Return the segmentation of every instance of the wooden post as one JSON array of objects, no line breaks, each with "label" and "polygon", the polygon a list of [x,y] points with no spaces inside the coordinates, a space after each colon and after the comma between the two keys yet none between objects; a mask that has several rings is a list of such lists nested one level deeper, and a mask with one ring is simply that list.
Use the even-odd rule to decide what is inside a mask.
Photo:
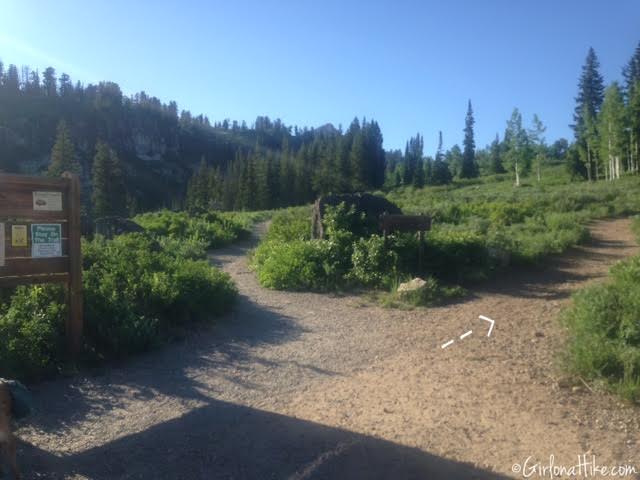
[{"label": "wooden post", "polygon": [[421,229],[418,233],[419,246],[418,253],[418,257],[419,271],[421,274],[423,270],[424,248],[424,233]]},{"label": "wooden post", "polygon": [[68,299],[69,313],[66,328],[69,350],[72,357],[76,357],[82,346],[83,312],[82,273],[81,240],[80,189],[80,183],[78,175],[65,172],[62,177],[69,179],[69,279],[68,284],[69,292]]}]

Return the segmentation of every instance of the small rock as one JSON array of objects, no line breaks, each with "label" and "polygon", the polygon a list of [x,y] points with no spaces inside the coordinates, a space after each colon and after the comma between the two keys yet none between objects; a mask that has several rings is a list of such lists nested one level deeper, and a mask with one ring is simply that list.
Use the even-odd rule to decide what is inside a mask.
[{"label": "small rock", "polygon": [[573,386],[571,390],[572,390],[572,393],[581,393],[585,390],[580,386]]},{"label": "small rock", "polygon": [[543,337],[545,336],[543,332],[537,331],[539,332],[535,332],[535,336],[538,337]]},{"label": "small rock", "polygon": [[398,287],[397,292],[408,292],[418,290],[423,287],[426,283],[426,281],[417,277],[412,280],[408,282],[401,283]]}]

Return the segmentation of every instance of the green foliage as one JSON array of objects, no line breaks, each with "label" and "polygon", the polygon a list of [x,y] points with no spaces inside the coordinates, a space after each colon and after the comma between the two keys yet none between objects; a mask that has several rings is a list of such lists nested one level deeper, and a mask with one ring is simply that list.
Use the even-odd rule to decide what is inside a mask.
[{"label": "green foliage", "polygon": [[92,176],[93,188],[92,198],[93,206],[93,213],[95,218],[105,217],[111,215],[124,215],[126,207],[126,190],[124,184],[123,173],[121,169],[120,161],[116,153],[105,144],[100,141],[96,147],[96,153],[94,159]]},{"label": "green foliage", "polygon": [[564,312],[563,319],[569,330],[569,342],[567,358],[567,366],[571,372],[589,379],[606,381],[612,388],[627,398],[640,402],[640,322],[637,315],[640,310],[640,255],[615,265],[611,270],[609,283],[589,286],[575,294],[570,308]]},{"label": "green foliage", "polygon": [[223,214],[212,212],[196,215],[190,215],[185,212],[173,212],[166,210],[155,212],[137,215],[133,220],[154,235],[160,237],[165,236],[170,238],[187,242],[204,242],[207,249],[216,248],[227,245],[241,238],[246,238],[249,234],[249,217],[242,217],[227,213]]},{"label": "green foliage", "polygon": [[440,281],[468,283],[486,279],[508,265],[534,263],[551,254],[559,253],[587,238],[588,231],[584,223],[594,218],[640,212],[640,191],[637,178],[624,178],[615,183],[565,184],[567,177],[562,175],[560,165],[551,174],[544,176],[535,188],[525,181],[519,189],[514,189],[507,174],[457,182],[449,187],[405,188],[389,193],[389,199],[399,204],[406,213],[428,212],[435,222],[426,236],[422,269],[418,268],[419,243],[415,234],[389,234],[386,247],[373,226],[343,205],[328,210],[324,220],[326,241],[310,241],[310,212],[308,208],[289,209],[274,214],[271,228],[264,242],[258,247],[252,263],[262,284],[273,288],[326,290],[352,285],[387,287],[399,276],[432,276]]},{"label": "green foliage", "polygon": [[121,235],[109,241],[99,238],[83,243],[86,332],[87,341],[102,356],[120,356],[148,349],[163,338],[172,326],[208,315],[219,314],[230,306],[235,295],[235,290],[228,276],[211,267],[206,261],[195,260],[177,256],[175,252],[163,249],[158,242],[142,234]]},{"label": "green foliage", "polygon": [[[108,240],[98,237],[91,241],[83,241],[83,284],[85,308],[85,342],[87,354],[98,359],[120,357],[149,349],[168,338],[176,328],[185,328],[190,322],[208,319],[227,311],[233,303],[237,292],[228,275],[210,266],[203,258],[205,250],[202,243],[174,249],[178,241],[164,237],[157,241],[144,234],[127,234]],[[17,288],[0,307],[0,376],[32,380],[55,374],[61,365],[64,357],[63,333],[66,311],[63,289],[56,287],[32,286]]]},{"label": "green foliage", "polygon": [[49,176],[58,177],[67,171],[72,173],[81,174],[81,168],[76,156],[75,150],[68,127],[65,121],[61,120],[58,124],[55,142],[51,154],[51,162],[48,171]]},{"label": "green foliage", "polygon": [[277,211],[273,215],[269,229],[264,241],[278,241],[309,240],[311,237],[311,211],[310,207],[293,207],[286,209]]},{"label": "green foliage", "polygon": [[373,235],[368,238],[359,238],[353,246],[352,262],[353,266],[351,273],[352,277],[360,283],[364,285],[375,286],[387,286],[396,275],[398,260],[398,254],[386,246],[383,238],[377,235]]},{"label": "green foliage", "polygon": [[262,243],[255,251],[252,260],[252,265],[257,271],[258,279],[261,285],[267,288],[283,290],[324,290],[335,288],[335,276],[334,260],[329,242],[325,240],[294,240],[285,242],[276,240]]},{"label": "green foliage", "polygon": [[64,350],[63,330],[66,313],[66,304],[63,290],[58,286],[34,286],[32,287],[18,287],[6,304],[0,304],[0,373],[0,377],[18,378],[28,380],[38,379],[55,372],[60,365]]}]

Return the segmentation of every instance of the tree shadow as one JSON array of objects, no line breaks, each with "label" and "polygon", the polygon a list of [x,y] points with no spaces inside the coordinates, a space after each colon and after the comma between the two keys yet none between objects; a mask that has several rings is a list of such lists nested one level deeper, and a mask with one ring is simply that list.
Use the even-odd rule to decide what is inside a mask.
[{"label": "tree shadow", "polygon": [[221,401],[213,400],[207,405],[143,431],[70,455],[56,456],[23,442],[19,447],[19,460],[24,469],[25,479],[61,479],[78,475],[96,480],[137,479],[287,479],[291,480],[352,479],[502,479],[507,477],[419,450],[369,436],[304,420]]}]

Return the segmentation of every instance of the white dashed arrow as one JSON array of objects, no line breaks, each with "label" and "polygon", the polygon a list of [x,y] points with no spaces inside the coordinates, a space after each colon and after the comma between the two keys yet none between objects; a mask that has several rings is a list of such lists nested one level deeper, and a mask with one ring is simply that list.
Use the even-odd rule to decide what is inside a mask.
[{"label": "white dashed arrow", "polygon": [[[489,330],[486,337],[490,337],[494,327],[495,323],[495,321],[483,315],[478,316],[482,320],[489,322],[490,324]],[[443,350],[453,344],[456,340],[450,340],[440,346]],[[462,340],[467,337],[471,335],[474,331],[470,330],[465,333],[461,335],[460,335],[459,339]]]}]

